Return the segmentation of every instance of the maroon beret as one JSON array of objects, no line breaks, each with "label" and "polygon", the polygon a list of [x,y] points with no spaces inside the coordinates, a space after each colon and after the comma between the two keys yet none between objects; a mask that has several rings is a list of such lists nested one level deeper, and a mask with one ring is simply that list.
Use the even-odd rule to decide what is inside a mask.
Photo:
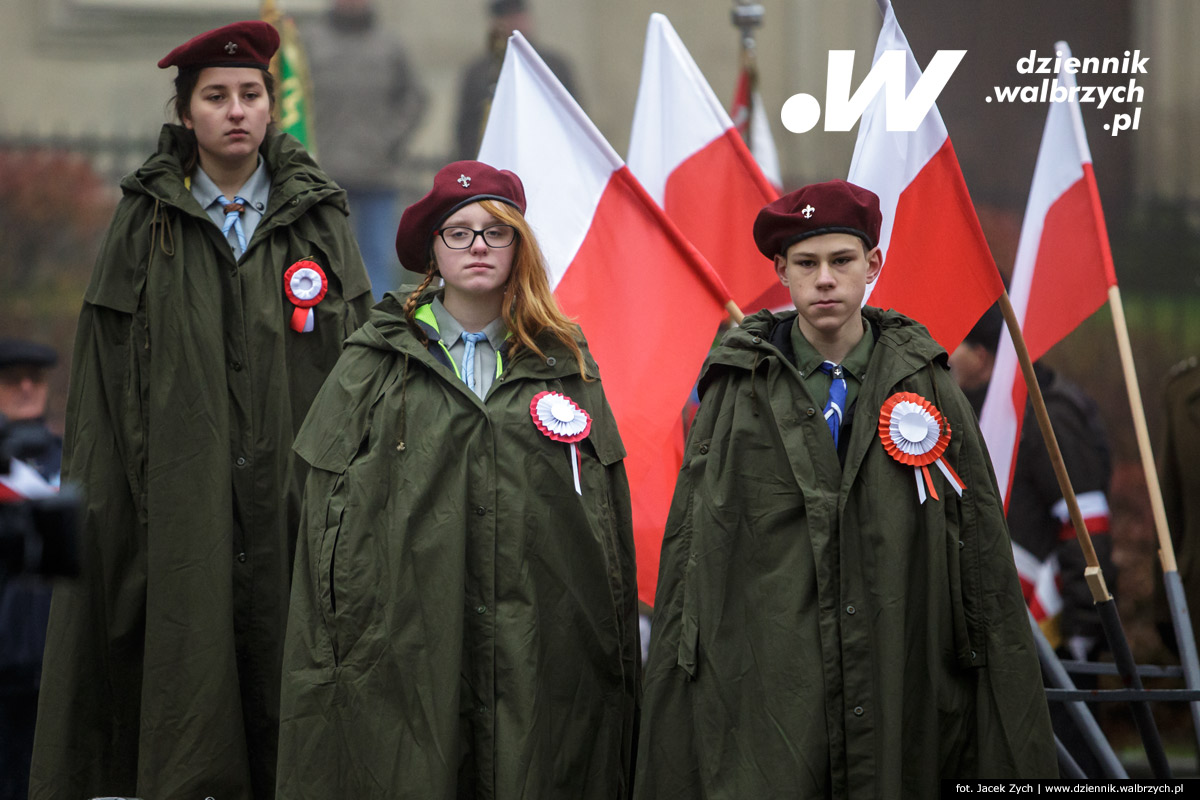
[{"label": "maroon beret", "polygon": [[878,196],[869,190],[842,180],[835,180],[806,186],[783,196],[764,207],[758,214],[753,227],[753,235],[758,249],[768,258],[785,254],[790,246],[804,239],[827,233],[846,233],[855,235],[864,240],[869,251],[878,244],[882,219]]},{"label": "maroon beret", "polygon": [[461,207],[482,200],[496,200],[515,206],[523,215],[527,206],[522,182],[516,174],[507,170],[500,170],[479,161],[464,160],[451,163],[440,169],[435,176],[432,188],[425,196],[405,209],[399,223],[396,240],[396,250],[401,264],[410,271],[424,274],[428,269],[433,234],[443,222]]},{"label": "maroon beret", "polygon": [[234,23],[201,34],[176,48],[157,63],[159,68],[175,66],[181,69],[213,67],[251,67],[267,70],[272,57],[279,48],[280,38],[276,29],[266,22],[254,20]]}]

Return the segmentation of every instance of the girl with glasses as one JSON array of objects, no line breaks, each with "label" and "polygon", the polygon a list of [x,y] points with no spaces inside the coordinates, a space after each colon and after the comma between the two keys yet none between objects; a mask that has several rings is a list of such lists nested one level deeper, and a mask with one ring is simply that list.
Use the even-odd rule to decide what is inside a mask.
[{"label": "girl with glasses", "polygon": [[430,193],[403,212],[396,242],[403,266],[427,276],[409,295],[389,293],[353,336],[302,427],[295,449],[310,465],[285,649],[279,772],[279,797],[427,798],[431,797],[628,798],[640,666],[631,516],[621,443],[588,345],[551,296],[537,240],[524,218],[525,192],[516,174],[465,160],[439,170]]}]

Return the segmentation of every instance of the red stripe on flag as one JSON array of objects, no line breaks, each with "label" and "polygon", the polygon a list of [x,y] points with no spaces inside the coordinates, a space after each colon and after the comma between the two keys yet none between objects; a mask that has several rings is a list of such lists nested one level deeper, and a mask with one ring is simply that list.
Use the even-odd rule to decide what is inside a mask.
[{"label": "red stripe on flag", "polygon": [[555,292],[561,308],[580,323],[588,338],[590,350],[601,367],[606,390],[628,454],[625,463],[634,504],[634,532],[637,551],[639,596],[644,601],[653,604],[663,530],[680,461],[676,446],[682,410],[717,329],[726,314],[719,280],[695,250],[680,238],[663,234],[674,226],[623,166],[613,174],[595,211],[589,231]]},{"label": "red stripe on flag", "polygon": [[1101,203],[1092,163],[1088,160],[1082,164],[1088,190],[1091,218],[1095,228],[1094,232],[1100,247],[1101,257],[1103,261],[1104,281],[1109,287],[1117,285],[1117,280],[1113,263],[1106,222]]},{"label": "red stripe on flag", "polygon": [[1022,329],[1031,357],[1038,359],[1100,307],[1107,300],[1107,290],[1116,283],[1102,215],[1097,215],[1093,199],[1094,180],[1091,176],[1091,164],[1084,164],[1085,176],[1073,184],[1052,203],[1046,214],[1038,249],[1029,297]]},{"label": "red stripe on flag", "polygon": [[933,337],[949,351],[958,345],[981,315],[1001,295],[1004,285],[993,261],[976,216],[949,137],[900,194],[883,271],[868,301],[871,306],[896,309],[926,326]]},{"label": "red stripe on flag", "polygon": [[752,229],[755,218],[762,207],[776,199],[779,195],[764,177],[739,135],[733,129],[729,129],[680,163],[669,175],[665,186],[663,207],[670,218],[705,257],[721,277],[736,303],[749,313],[748,306],[778,283],[772,263],[759,252],[753,240]]},{"label": "red stripe on flag", "polygon": [[1023,575],[1019,575],[1019,582],[1023,596],[1027,604],[1030,605],[1034,602],[1035,584],[1031,579]]}]

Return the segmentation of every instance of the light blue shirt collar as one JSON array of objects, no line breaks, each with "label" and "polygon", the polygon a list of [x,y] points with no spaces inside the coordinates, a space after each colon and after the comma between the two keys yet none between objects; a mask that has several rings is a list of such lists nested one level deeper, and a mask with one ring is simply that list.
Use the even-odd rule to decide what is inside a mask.
[{"label": "light blue shirt collar", "polygon": [[[259,155],[256,169],[240,190],[234,195],[243,197],[247,202],[242,215],[242,225],[247,242],[251,241],[255,230],[267,209],[271,185],[271,177],[266,167],[264,159]],[[223,227],[225,214],[218,198],[222,193],[215,183],[199,166],[192,177],[191,192],[194,198],[218,228]],[[236,242],[231,244],[238,256]],[[233,198],[229,196],[228,200],[232,202]]]}]

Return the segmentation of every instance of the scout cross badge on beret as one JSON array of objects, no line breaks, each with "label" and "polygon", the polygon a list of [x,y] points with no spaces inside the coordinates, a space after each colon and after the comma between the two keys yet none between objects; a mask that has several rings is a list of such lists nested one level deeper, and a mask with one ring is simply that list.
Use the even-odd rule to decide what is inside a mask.
[{"label": "scout cross badge on beret", "polygon": [[250,20],[231,24],[203,33],[176,48],[158,62],[158,68],[201,69],[207,67],[248,67],[267,70],[272,57],[279,48],[280,38],[276,29],[267,23],[257,20]]},{"label": "scout cross badge on beret", "polygon": [[829,233],[847,233],[860,237],[869,251],[878,244],[882,221],[878,197],[868,189],[840,180],[835,180],[806,186],[782,196],[761,209],[753,225],[753,237],[760,252],[769,259],[785,255],[791,245],[808,238]]}]

